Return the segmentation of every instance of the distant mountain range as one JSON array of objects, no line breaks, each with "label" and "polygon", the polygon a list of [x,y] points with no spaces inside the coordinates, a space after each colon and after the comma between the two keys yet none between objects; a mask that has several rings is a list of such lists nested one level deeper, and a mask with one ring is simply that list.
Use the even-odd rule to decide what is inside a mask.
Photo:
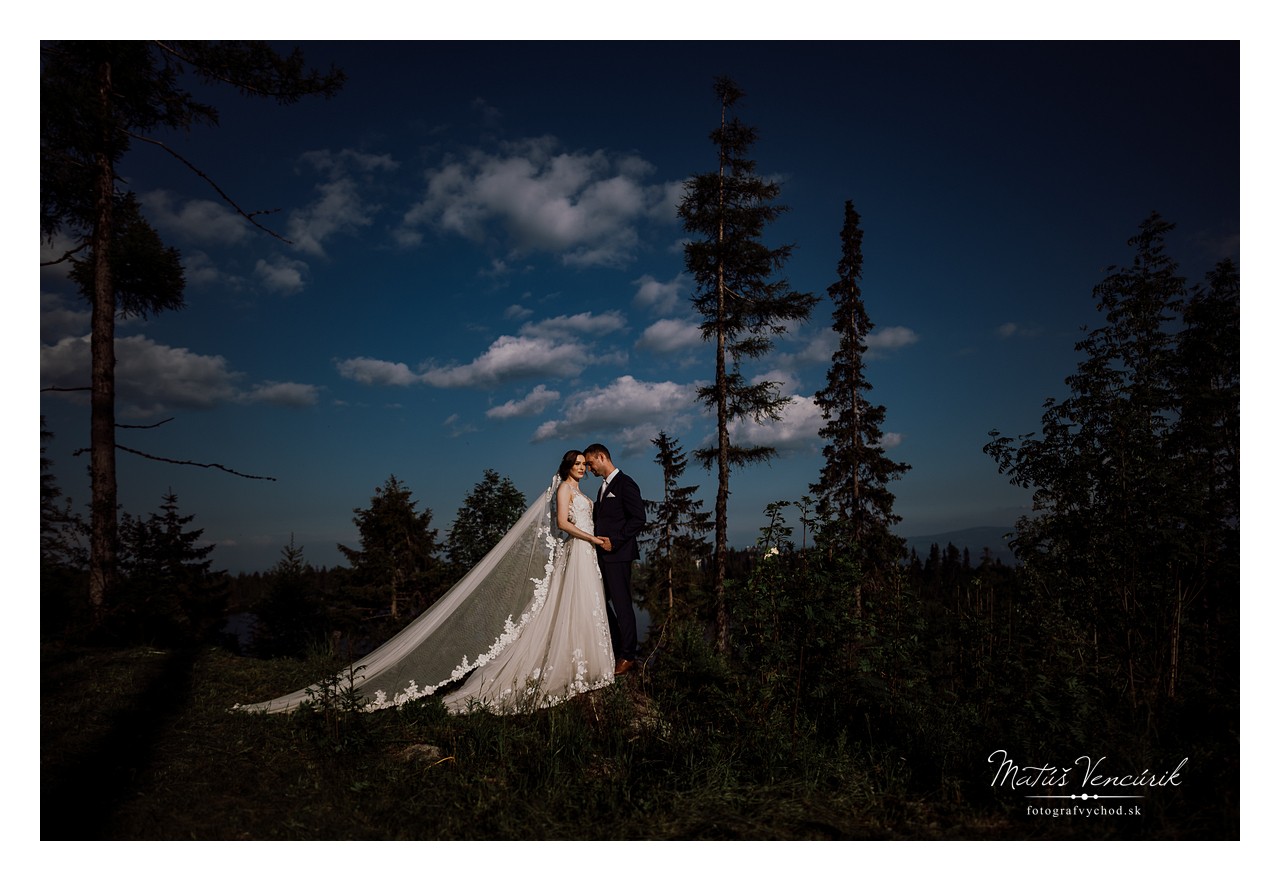
[{"label": "distant mountain range", "polygon": [[982,559],[983,548],[989,549],[992,557],[1007,565],[1017,565],[1017,558],[1009,547],[1007,536],[1011,536],[1014,531],[1013,527],[976,527],[933,535],[915,536],[905,538],[909,550],[914,549],[922,561],[928,557],[932,545],[937,544],[939,549],[944,551],[948,544],[955,545],[962,553],[967,546],[969,551],[971,565],[976,567]]}]

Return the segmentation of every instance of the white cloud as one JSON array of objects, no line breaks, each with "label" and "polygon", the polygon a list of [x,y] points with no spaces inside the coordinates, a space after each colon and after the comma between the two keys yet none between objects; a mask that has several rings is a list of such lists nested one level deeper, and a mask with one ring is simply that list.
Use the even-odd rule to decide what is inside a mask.
[{"label": "white cloud", "polygon": [[503,313],[504,317],[511,320],[522,321],[534,315],[533,310],[518,304],[512,304]]},{"label": "white cloud", "polygon": [[[116,338],[115,347],[117,360],[115,382],[117,400],[126,416],[151,415],[171,409],[207,409],[234,399],[237,393],[235,383],[241,377],[229,369],[224,357],[200,355],[183,348],[171,348],[142,336]],[[85,386],[89,384],[90,336],[68,337],[51,346],[42,346],[41,356],[42,383],[64,386]]]},{"label": "white cloud", "polygon": [[468,364],[445,367],[429,367],[421,373],[421,380],[431,386],[449,388],[491,385],[505,381],[526,379],[543,376],[570,377],[578,375],[588,366],[596,361],[582,344],[575,342],[558,342],[550,338],[517,337],[504,335],[495,340],[488,350]]},{"label": "white cloud", "polygon": [[309,205],[290,213],[286,235],[302,252],[316,256],[325,256],[324,243],[337,234],[356,234],[360,229],[370,226],[379,208],[365,196],[378,185],[376,178],[377,174],[394,172],[400,164],[387,154],[372,154],[350,149],[340,151],[322,150],[310,151],[302,155],[301,160],[329,178],[315,186],[319,196]]},{"label": "white cloud", "polygon": [[[231,370],[224,355],[201,355],[184,348],[170,347],[141,335],[116,338],[116,396],[123,416],[150,416],[172,410],[206,410],[225,403],[264,403],[277,406],[296,407],[313,406],[319,391],[312,386],[290,382],[265,382],[246,392],[237,387],[244,374]],[[66,337],[55,344],[41,346],[41,384],[83,388],[89,384],[90,336]]]},{"label": "white cloud", "polygon": [[371,224],[374,211],[363,200],[356,182],[348,178],[318,184],[319,198],[308,206],[292,213],[288,221],[286,235],[302,252],[317,256],[324,256],[324,241],[339,233],[351,234]]},{"label": "white cloud", "polygon": [[189,285],[203,285],[207,286],[218,284],[224,287],[241,287],[241,278],[226,274],[220,269],[206,252],[196,249],[184,249],[181,254],[185,279]]},{"label": "white cloud", "polygon": [[899,446],[904,440],[904,435],[896,432],[883,432],[881,438],[881,447],[886,450]]},{"label": "white cloud", "polygon": [[909,328],[900,326],[895,326],[877,330],[870,334],[865,341],[868,348],[867,357],[874,358],[896,349],[911,345],[917,342],[919,338],[917,334]]},{"label": "white cloud", "polygon": [[255,266],[255,273],[267,287],[281,292],[287,295],[299,292],[305,285],[304,274],[308,267],[304,261],[290,259],[282,255],[276,254],[269,259],[259,259]]},{"label": "white cloud", "polygon": [[700,326],[692,321],[677,319],[660,319],[645,329],[637,343],[637,347],[658,354],[666,354],[693,349],[704,343]]},{"label": "white cloud", "polygon": [[751,379],[752,383],[770,382],[776,385],[778,393],[785,396],[794,394],[799,385],[799,379],[795,374],[779,369],[775,369],[755,376]]},{"label": "white cloud", "polygon": [[688,278],[683,272],[668,282],[661,282],[647,274],[632,282],[638,287],[633,302],[638,307],[648,309],[658,315],[668,315],[676,310],[677,305],[688,285]]},{"label": "white cloud", "polygon": [[340,376],[368,385],[383,385],[406,386],[422,383],[422,378],[416,374],[403,362],[393,362],[363,357],[356,357],[338,362],[336,366]]},{"label": "white cloud", "polygon": [[42,341],[55,342],[69,336],[79,336],[89,332],[92,313],[81,298],[76,301],[84,308],[76,309],[65,306],[65,300],[61,295],[54,293],[42,293],[40,302],[41,336]]},{"label": "white cloud", "polygon": [[245,241],[251,231],[250,224],[241,216],[225,203],[202,199],[193,199],[181,202],[178,196],[168,190],[155,190],[138,196],[146,215],[160,232],[175,233],[187,241],[208,245],[235,245]]},{"label": "white cloud", "polygon": [[172,408],[207,409],[236,398],[235,382],[243,375],[230,370],[224,357],[220,355],[201,355],[184,348],[172,348],[140,335],[116,340],[117,369],[116,376],[116,390],[119,398],[148,412],[158,412]]},{"label": "white cloud", "polygon": [[833,328],[826,327],[818,330],[801,350],[794,355],[794,359],[800,363],[821,364],[829,364],[834,356],[840,344],[840,337]]},{"label": "white cloud", "polygon": [[533,439],[537,441],[564,439],[585,444],[603,435],[607,444],[633,450],[643,448],[661,430],[671,431],[688,424],[697,406],[696,383],[685,385],[669,382],[643,382],[625,374],[606,386],[583,390],[572,395],[565,401],[562,418],[543,423],[535,432]]},{"label": "white cloud", "polygon": [[626,328],[626,319],[620,312],[612,311],[597,315],[587,312],[571,315],[565,315],[525,324],[520,331],[522,335],[537,337],[564,338],[570,339],[584,334],[602,335],[622,330]]},{"label": "white cloud", "polygon": [[313,406],[318,402],[319,390],[316,386],[294,382],[266,382],[256,385],[252,391],[244,395],[244,400],[252,402],[262,402],[278,406],[299,409]]},{"label": "white cloud", "polygon": [[560,398],[560,393],[556,391],[547,389],[545,385],[539,384],[522,399],[518,400],[509,400],[503,404],[489,409],[485,414],[490,418],[500,420],[538,414]]},{"label": "white cloud", "polygon": [[618,313],[613,312],[600,315],[587,313],[550,319],[525,326],[523,336],[501,335],[485,351],[469,363],[444,366],[426,362],[414,370],[402,363],[362,357],[347,359],[338,363],[337,368],[344,377],[367,384],[408,386],[419,383],[439,388],[485,387],[507,382],[545,377],[568,378],[577,376],[591,365],[625,363],[625,353],[616,352],[597,354],[577,339],[583,334],[612,332],[625,326],[625,319]]},{"label": "white cloud", "polygon": [[759,423],[749,420],[731,425],[730,432],[735,442],[774,447],[780,451],[813,449],[819,437],[818,433],[824,423],[822,413],[814,398],[796,394],[783,409],[778,420],[766,420]]},{"label": "white cloud", "polygon": [[80,337],[66,337],[53,344],[41,345],[41,384],[68,387],[80,387],[89,385],[89,354],[90,336],[87,334]]},{"label": "white cloud", "polygon": [[558,255],[568,265],[621,265],[629,260],[638,243],[636,225],[669,197],[665,186],[644,185],[643,180],[653,168],[639,157],[612,158],[602,151],[569,153],[561,149],[553,138],[538,138],[507,144],[497,153],[475,151],[464,158],[451,160],[429,173],[426,194],[405,214],[403,226],[410,230],[428,225],[478,241],[494,235],[494,226],[503,231],[515,252],[540,250]]}]

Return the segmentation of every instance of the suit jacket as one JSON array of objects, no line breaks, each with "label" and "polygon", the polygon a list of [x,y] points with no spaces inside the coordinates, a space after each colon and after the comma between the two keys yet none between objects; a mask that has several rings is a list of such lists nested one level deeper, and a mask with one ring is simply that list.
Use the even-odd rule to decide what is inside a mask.
[{"label": "suit jacket", "polygon": [[624,562],[636,560],[639,556],[637,537],[646,525],[645,505],[636,482],[625,473],[619,472],[608,485],[605,497],[597,502],[594,508],[595,535],[606,536],[612,541],[613,550],[607,553],[597,548],[601,562]]}]

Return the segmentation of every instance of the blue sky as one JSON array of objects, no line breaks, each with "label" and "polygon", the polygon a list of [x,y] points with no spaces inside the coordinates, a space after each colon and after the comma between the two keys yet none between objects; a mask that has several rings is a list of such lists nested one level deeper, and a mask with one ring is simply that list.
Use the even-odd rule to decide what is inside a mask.
[{"label": "blue sky", "polygon": [[[706,442],[712,425],[693,392],[712,375],[714,350],[697,334],[675,209],[685,178],[713,168],[714,75],[732,75],[746,93],[737,115],[758,128],[757,171],[778,181],[789,212],[767,232],[771,243],[796,246],[784,273],[794,288],[823,296],[813,315],[745,373],[780,380],[794,399],[782,422],[747,432],[781,451],[775,462],[734,473],[730,509],[731,542],[752,543],[768,502],[803,496],[820,469],[819,414],[813,404],[834,347],[826,288],[834,279],[844,200],[853,199],[865,229],[863,293],[874,330],[868,367],[874,402],[885,405],[889,455],[913,467],[894,487],[902,536],[1011,524],[1030,502],[981,451],[993,427],[1011,435],[1037,429],[1043,400],[1064,393],[1082,326],[1098,324],[1090,293],[1110,264],[1128,261],[1126,240],[1153,209],[1178,224],[1169,248],[1191,280],[1240,250],[1239,52],[1235,44],[1099,43],[527,43],[301,43],[312,64],[344,68],[349,81],[338,97],[281,108],[210,88],[222,124],[164,137],[247,209],[279,208],[264,221],[293,242],[288,246],[249,227],[185,167],[140,144],[120,170],[165,239],[183,252],[188,277],[185,310],[118,326],[119,422],[165,426],[120,433],[119,442],[168,458],[219,463],[275,481],[246,480],[217,471],[119,456],[121,503],[134,515],[154,511],[170,489],[216,549],[215,565],[234,571],[269,568],[292,536],[317,566],[342,562],[335,544],[357,541],[351,513],[394,473],[432,513],[442,538],[467,492],[493,467],[530,496],[545,487],[564,450],[601,440],[648,494],[661,486],[650,439],[664,429],[690,451]],[[41,386],[86,384],[88,313],[59,271],[41,272]],[[75,396],[43,394],[40,408],[55,436],[49,450],[62,488],[80,504],[87,498],[87,404]],[[694,465],[685,474],[712,507],[714,479]]]}]

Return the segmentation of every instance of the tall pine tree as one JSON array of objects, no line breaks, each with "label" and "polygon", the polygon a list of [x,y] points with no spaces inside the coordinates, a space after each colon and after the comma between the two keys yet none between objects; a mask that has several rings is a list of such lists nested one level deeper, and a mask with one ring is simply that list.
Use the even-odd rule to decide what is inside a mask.
[{"label": "tall pine tree", "polygon": [[[864,574],[871,578],[900,563],[904,544],[890,530],[901,518],[892,512],[894,497],[887,485],[910,469],[909,465],[892,461],[883,451],[884,406],[872,406],[865,394],[873,389],[864,372],[864,358],[868,348],[866,340],[874,325],[867,316],[860,288],[863,261],[861,220],[851,201],[845,201],[837,279],[827,290],[834,305],[833,326],[840,340],[827,374],[828,384],[814,396],[825,418],[818,435],[827,441],[823,451],[825,462],[818,481],[811,488],[818,500],[818,520],[823,524],[820,539],[834,554],[850,554]],[[856,607],[860,612],[862,583],[855,583]]]},{"label": "tall pine tree", "polygon": [[761,357],[772,349],[775,337],[786,332],[787,323],[806,319],[816,301],[812,295],[793,291],[785,279],[775,277],[790,256],[791,246],[770,247],[762,241],[765,227],[786,209],[777,202],[780,186],[757,175],[749,152],[757,137],[756,131],[729,114],[744,94],[731,79],[719,77],[713,86],[721,109],[719,126],[709,135],[718,155],[717,169],[688,180],[678,211],[691,240],[685,245],[685,263],[697,286],[691,302],[702,317],[702,338],[715,342],[714,384],[699,389],[699,397],[716,416],[716,443],[695,453],[706,467],[714,465],[717,483],[715,510],[715,565],[713,578],[716,606],[716,640],[719,651],[728,653],[729,619],[725,591],[728,544],[727,507],[731,469],[768,460],[776,452],[770,447],[736,445],[731,438],[731,427],[746,420],[777,419],[789,399],[779,393],[779,383],[765,381],[751,384],[741,373],[741,360]]},{"label": "tall pine tree", "polygon": [[[180,82],[187,72],[205,83],[229,84],[243,95],[269,97],[284,105],[311,94],[333,95],[344,79],[338,71],[323,76],[306,70],[300,52],[283,57],[263,42],[207,41],[49,41],[41,44],[41,233],[47,240],[64,233],[75,243],[61,260],[73,261],[73,276],[91,305],[90,469],[91,476],[90,605],[100,619],[116,578],[118,533],[115,452],[115,375],[114,326],[117,315],[150,314],[181,307],[184,279],[177,251],[164,245],[142,215],[133,194],[116,189],[121,178],[116,168],[134,143],[147,143],[186,161],[152,135],[162,130],[187,131],[197,123],[217,124],[217,109],[198,101]],[[261,226],[253,215],[232,204],[248,222]]]}]

